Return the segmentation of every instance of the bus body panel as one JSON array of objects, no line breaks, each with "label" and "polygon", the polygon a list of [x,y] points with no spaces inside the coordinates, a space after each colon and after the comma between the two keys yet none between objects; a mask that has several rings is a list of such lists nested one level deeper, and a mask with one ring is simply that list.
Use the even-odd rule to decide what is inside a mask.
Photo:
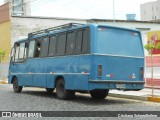
[{"label": "bus body panel", "polygon": [[[30,59],[25,63],[27,68],[23,69],[22,68],[24,67],[19,64],[15,64],[17,71],[13,72],[16,76],[16,73],[19,80],[19,84],[23,86],[32,86],[39,87],[54,88],[55,86],[55,80],[58,76],[62,76],[64,78],[65,82],[65,87],[66,89],[75,90],[90,90],[99,88],[104,89],[116,89],[115,85],[116,83],[115,82],[113,86],[107,86],[107,84],[105,83],[90,83],[89,80],[99,80],[99,81],[103,80],[108,81],[106,80],[111,80],[118,81],[116,80],[129,81],[143,81],[145,80],[139,78],[139,73],[140,67],[144,67],[144,59],[142,58],[132,58],[118,57],[114,57],[102,55],[85,55],[81,56],[67,56],[65,57],[65,61],[63,61],[62,57],[52,58],[34,59]],[[97,67],[99,64],[102,65],[102,76],[98,78],[98,69]],[[130,84],[126,84],[126,88],[124,89],[136,89],[137,86],[133,87],[132,88]],[[134,74],[135,74],[136,78],[128,78]],[[143,89],[142,85],[139,89]],[[106,76],[111,74],[111,77]]]}]

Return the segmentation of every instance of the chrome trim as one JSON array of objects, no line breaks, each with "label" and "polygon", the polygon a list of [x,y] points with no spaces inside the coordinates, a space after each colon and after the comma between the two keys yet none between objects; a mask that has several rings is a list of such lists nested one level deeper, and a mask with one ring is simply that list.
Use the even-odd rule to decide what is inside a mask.
[{"label": "chrome trim", "polygon": [[144,81],[133,81],[119,80],[89,80],[89,82],[96,83],[131,83],[144,84],[146,82]]},{"label": "chrome trim", "polygon": [[117,57],[121,57],[134,58],[145,58],[143,57],[135,56],[131,56],[119,55],[106,54],[93,53],[92,55],[96,55],[105,56],[110,56]]}]

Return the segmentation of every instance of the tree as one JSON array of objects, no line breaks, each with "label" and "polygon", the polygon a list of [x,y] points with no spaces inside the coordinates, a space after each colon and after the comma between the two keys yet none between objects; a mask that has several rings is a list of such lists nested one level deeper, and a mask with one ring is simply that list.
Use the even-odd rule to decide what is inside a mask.
[{"label": "tree", "polygon": [[154,92],[153,83],[153,71],[154,73],[153,68],[153,49],[160,49],[160,42],[156,43],[151,41],[152,42],[150,42],[143,47],[149,52],[151,59],[151,74],[152,88],[152,98],[154,96]]}]

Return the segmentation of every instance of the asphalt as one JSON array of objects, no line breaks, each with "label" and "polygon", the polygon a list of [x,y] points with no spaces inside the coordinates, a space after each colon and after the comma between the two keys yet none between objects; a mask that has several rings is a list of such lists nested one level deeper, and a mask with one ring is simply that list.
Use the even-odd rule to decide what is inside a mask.
[{"label": "asphalt", "polygon": [[[153,96],[152,93],[152,88],[150,87],[145,87],[145,88],[139,91],[122,91],[114,90],[110,90],[109,95],[111,97],[123,98],[130,99],[138,100],[147,101],[156,102],[160,103],[160,89],[158,88],[159,89],[155,88],[153,90]],[[0,84],[7,84],[7,82],[5,81],[0,81]]]}]

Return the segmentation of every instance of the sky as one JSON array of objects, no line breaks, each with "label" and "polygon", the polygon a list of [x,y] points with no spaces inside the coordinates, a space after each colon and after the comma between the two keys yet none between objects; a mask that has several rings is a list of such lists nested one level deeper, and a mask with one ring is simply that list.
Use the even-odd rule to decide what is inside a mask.
[{"label": "sky", "polygon": [[[125,20],[126,18],[126,14],[136,14],[136,20],[140,20],[140,4],[142,4],[148,2],[155,1],[157,0],[31,0],[31,14],[34,16],[49,16],[56,17],[73,18],[92,19],[96,18],[97,19],[113,19],[113,1],[114,1],[115,9],[115,19],[120,19]],[[4,0],[0,0],[0,3],[4,2],[2,1]]]}]

